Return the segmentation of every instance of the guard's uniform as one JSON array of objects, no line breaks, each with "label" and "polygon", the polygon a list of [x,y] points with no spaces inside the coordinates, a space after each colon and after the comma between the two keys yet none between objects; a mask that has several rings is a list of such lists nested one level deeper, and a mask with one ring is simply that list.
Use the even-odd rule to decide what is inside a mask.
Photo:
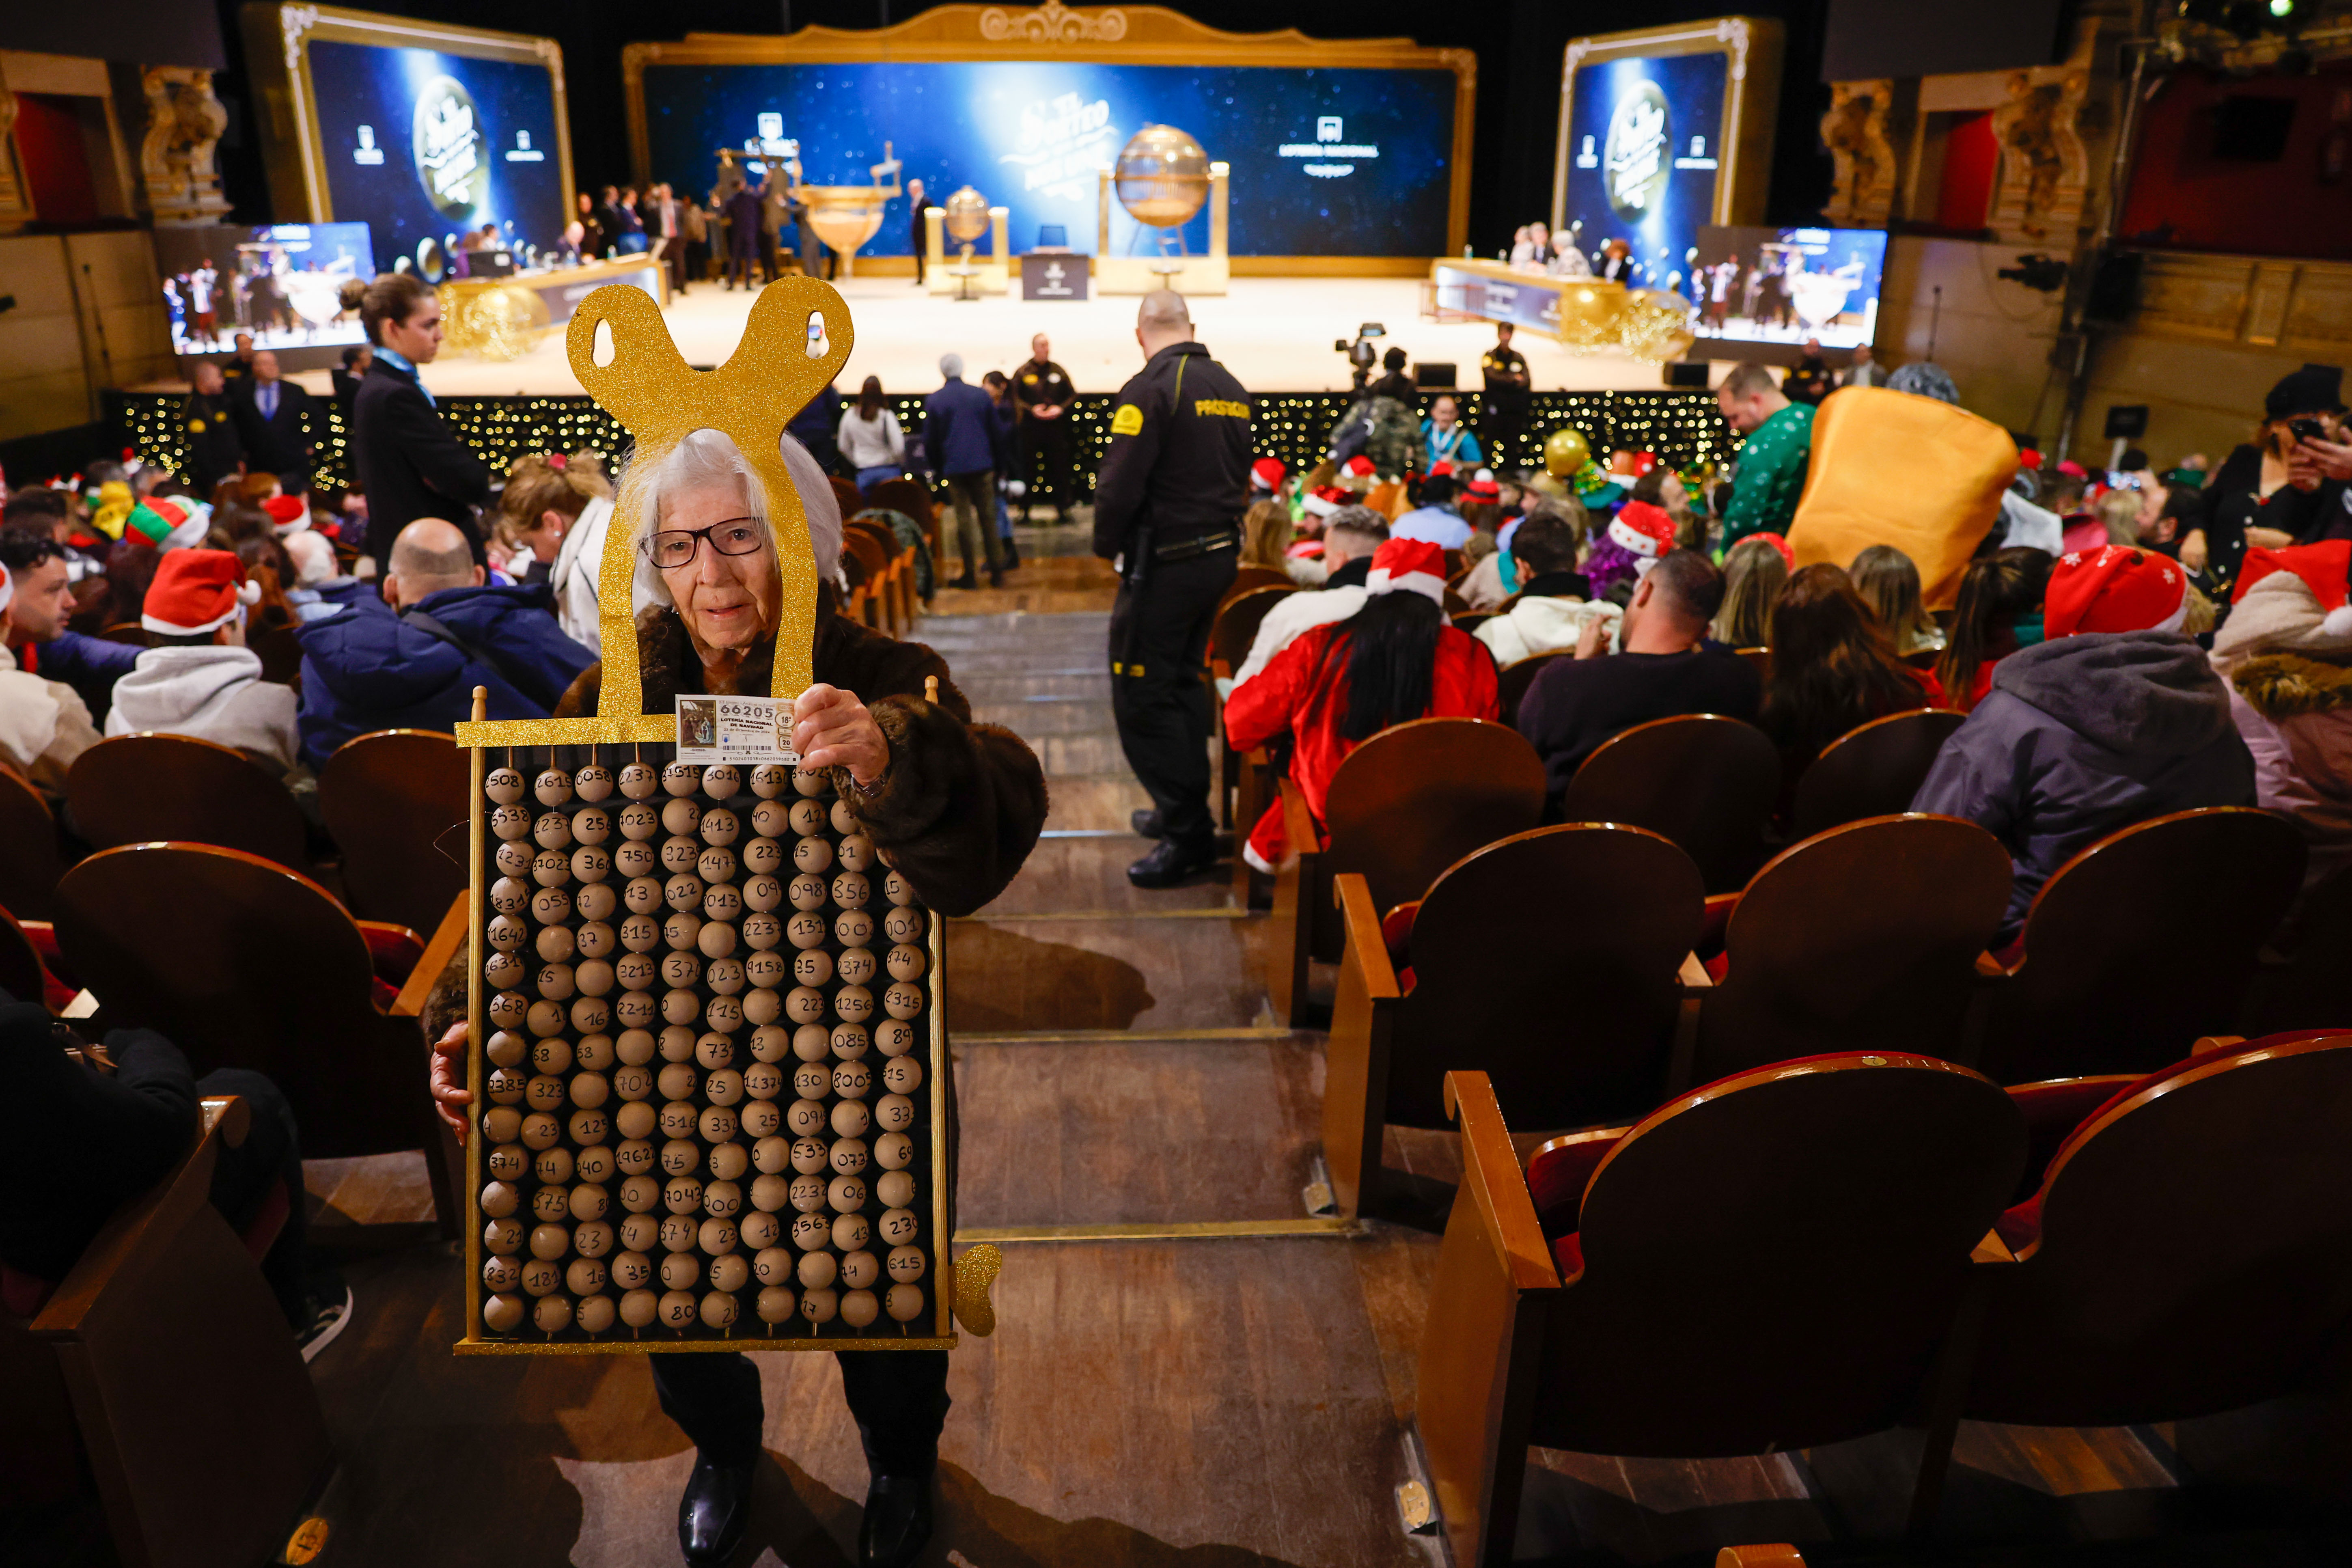
[{"label": "guard's uniform", "polygon": [[1480,366],[1485,378],[1483,418],[1480,433],[1489,466],[1498,469],[1514,464],[1524,435],[1531,403],[1528,362],[1517,350],[1499,342],[1484,354]]},{"label": "guard's uniform", "polygon": [[1095,553],[1122,561],[1122,581],[1109,625],[1113,711],[1129,765],[1154,800],[1167,840],[1204,849],[1214,831],[1209,804],[1211,704],[1201,675],[1215,607],[1236,574],[1240,518],[1246,505],[1253,411],[1248,393],[1196,342],[1160,350],[1117,395],[1109,445],[1096,479]]},{"label": "guard's uniform", "polygon": [[188,449],[186,471],[200,494],[208,497],[222,479],[235,476],[247,455],[234,420],[232,395],[226,390],[218,395],[191,394],[183,401],[182,416]]},{"label": "guard's uniform", "polygon": [[[1013,394],[1020,414],[1016,435],[1017,476],[1031,487],[1027,500],[1050,498],[1058,514],[1066,517],[1075,498],[1069,407],[1076,394],[1066,371],[1055,362],[1031,359],[1013,373]],[[1048,419],[1036,416],[1032,410],[1040,405],[1063,407],[1062,416]],[[1043,458],[1043,475],[1039,475],[1039,458]]]}]

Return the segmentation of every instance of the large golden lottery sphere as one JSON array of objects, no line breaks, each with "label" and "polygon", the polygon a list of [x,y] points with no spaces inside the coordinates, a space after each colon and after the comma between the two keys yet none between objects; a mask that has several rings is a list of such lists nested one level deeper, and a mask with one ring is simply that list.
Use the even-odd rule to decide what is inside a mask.
[{"label": "large golden lottery sphere", "polygon": [[1123,148],[1115,163],[1115,188],[1121,205],[1140,224],[1161,227],[1178,226],[1192,217],[1203,205],[1210,189],[1209,157],[1194,138],[1171,125],[1146,124]]},{"label": "large golden lottery sphere", "polygon": [[945,231],[950,238],[966,245],[976,242],[987,233],[990,223],[989,206],[985,197],[973,187],[967,185],[950,195],[943,205]]},{"label": "large golden lottery sphere", "polygon": [[1547,472],[1555,477],[1564,479],[1573,475],[1591,459],[1591,450],[1585,437],[1577,429],[1570,427],[1554,431],[1546,437],[1544,445],[1545,466]]}]

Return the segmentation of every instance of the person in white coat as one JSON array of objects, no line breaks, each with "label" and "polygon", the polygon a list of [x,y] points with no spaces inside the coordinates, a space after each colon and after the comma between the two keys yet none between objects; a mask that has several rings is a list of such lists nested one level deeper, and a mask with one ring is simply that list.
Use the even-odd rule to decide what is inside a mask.
[{"label": "person in white coat", "polygon": [[875,485],[900,477],[906,470],[904,432],[895,414],[887,406],[878,377],[867,376],[863,383],[856,399],[845,408],[836,430],[836,446],[843,458],[856,470],[856,483],[862,493]]},{"label": "person in white coat", "polygon": [[1578,540],[1574,523],[1556,512],[1541,510],[1529,513],[1515,532],[1511,547],[1523,583],[1494,616],[1473,631],[1503,668],[1538,654],[1572,649],[1594,620],[1616,621],[1622,614],[1615,605],[1591,602],[1589,580],[1576,569]]},{"label": "person in white coat", "polygon": [[5,563],[0,563],[0,760],[16,768],[52,802],[62,800],[66,775],[76,757],[100,739],[84,700],[72,687],[20,668],[8,644],[16,631],[9,613],[18,585]]},{"label": "person in white coat", "polygon": [[1324,524],[1324,561],[1330,569],[1320,588],[1291,594],[1276,604],[1262,621],[1247,658],[1229,683],[1222,683],[1222,696],[1260,673],[1290,642],[1315,627],[1346,619],[1361,608],[1367,596],[1367,580],[1375,551],[1390,537],[1387,524],[1379,514],[1360,505],[1347,505],[1331,511]]},{"label": "person in white coat", "polygon": [[164,554],[145,601],[141,621],[151,645],[116,685],[105,731],[109,737],[152,731],[184,735],[236,749],[282,775],[293,769],[299,757],[298,702],[292,687],[263,681],[261,660],[245,646],[245,616],[260,594],[235,553],[190,548]]}]

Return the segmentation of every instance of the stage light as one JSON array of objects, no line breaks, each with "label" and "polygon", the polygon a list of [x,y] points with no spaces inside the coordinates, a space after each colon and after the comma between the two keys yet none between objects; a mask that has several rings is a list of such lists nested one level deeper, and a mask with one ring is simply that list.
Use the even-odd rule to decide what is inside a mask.
[{"label": "stage light", "polygon": [[2297,0],[2269,0],[2269,9],[2273,17],[2284,19],[2293,16],[2298,8]]}]

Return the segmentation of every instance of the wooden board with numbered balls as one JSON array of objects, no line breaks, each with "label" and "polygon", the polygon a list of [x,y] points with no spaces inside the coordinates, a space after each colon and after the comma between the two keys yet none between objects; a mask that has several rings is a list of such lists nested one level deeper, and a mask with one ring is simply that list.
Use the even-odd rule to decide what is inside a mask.
[{"label": "wooden board with numbered balls", "polygon": [[668,745],[496,746],[478,753],[476,899],[468,1334],[459,1350],[552,1351],[937,1349],[953,1343],[953,1271],[942,1268],[952,1225],[938,921],[880,858],[822,772],[667,763]]}]

